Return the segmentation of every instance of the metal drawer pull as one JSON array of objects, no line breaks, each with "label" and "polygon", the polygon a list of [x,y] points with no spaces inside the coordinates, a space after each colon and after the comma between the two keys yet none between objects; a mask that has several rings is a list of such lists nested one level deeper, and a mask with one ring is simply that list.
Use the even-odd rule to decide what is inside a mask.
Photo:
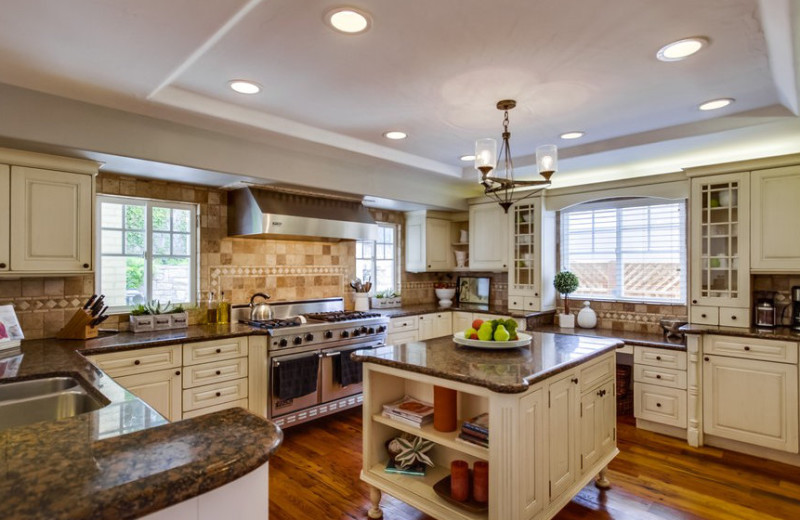
[{"label": "metal drawer pull", "polygon": [[181,371],[179,370],[175,372],[176,377],[177,376],[181,375]]},{"label": "metal drawer pull", "polygon": [[657,379],[661,379],[662,376],[659,374],[657,374],[656,377]]},{"label": "metal drawer pull", "polygon": [[749,346],[745,346],[744,349],[745,351],[749,351],[751,350]]},{"label": "metal drawer pull", "polygon": [[218,354],[222,352],[221,348],[217,348],[216,351],[217,355]]},{"label": "metal drawer pull", "polygon": [[657,408],[658,407],[661,407],[662,406],[661,403],[656,403]]},{"label": "metal drawer pull", "polygon": [[217,370],[216,373],[216,375],[221,375],[221,370]]},{"label": "metal drawer pull", "polygon": [[577,384],[578,384],[579,381],[578,378],[572,378],[571,381],[572,383]]},{"label": "metal drawer pull", "polygon": [[134,365],[140,365],[141,363],[141,361],[137,359],[137,360],[134,361]]},{"label": "metal drawer pull", "polygon": [[661,361],[662,357],[661,359],[661,356],[656,356],[656,360]]},{"label": "metal drawer pull", "polygon": [[221,392],[217,391],[216,393],[216,397],[220,397],[222,395]]}]

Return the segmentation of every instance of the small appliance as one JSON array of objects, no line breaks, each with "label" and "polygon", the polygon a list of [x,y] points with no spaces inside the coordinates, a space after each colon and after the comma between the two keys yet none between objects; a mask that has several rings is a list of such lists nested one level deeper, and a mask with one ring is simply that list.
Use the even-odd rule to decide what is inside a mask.
[{"label": "small appliance", "polygon": [[757,328],[774,328],[776,325],[776,319],[774,299],[770,298],[760,298],[756,301],[755,308],[755,318],[754,323]]},{"label": "small appliance", "polygon": [[800,331],[800,286],[793,286],[791,290],[792,300],[791,326],[793,330]]}]

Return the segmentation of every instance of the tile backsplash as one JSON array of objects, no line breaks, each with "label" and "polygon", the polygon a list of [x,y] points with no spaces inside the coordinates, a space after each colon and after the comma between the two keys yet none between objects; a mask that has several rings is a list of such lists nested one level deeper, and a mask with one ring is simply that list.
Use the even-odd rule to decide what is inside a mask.
[{"label": "tile backsplash", "polygon": [[[615,301],[589,300],[578,298],[569,298],[569,305],[570,313],[576,315],[583,306],[584,301],[590,301],[590,306],[597,314],[597,328],[632,332],[649,333],[661,333],[664,331],[659,324],[660,319],[667,318],[687,319],[688,311],[686,305],[672,305],[620,302]],[[560,295],[557,299],[556,313],[563,313],[563,302]]]}]

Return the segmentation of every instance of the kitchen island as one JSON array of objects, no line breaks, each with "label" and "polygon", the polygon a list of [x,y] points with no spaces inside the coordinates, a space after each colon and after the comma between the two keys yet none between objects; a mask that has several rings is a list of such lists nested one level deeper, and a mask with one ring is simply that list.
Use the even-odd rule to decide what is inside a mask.
[{"label": "kitchen island", "polygon": [[[600,488],[608,487],[604,469],[616,455],[615,350],[624,344],[614,340],[535,332],[530,346],[505,350],[482,350],[455,345],[449,337],[359,351],[352,358],[364,364],[363,443],[363,463],[361,478],[371,486],[370,518],[381,518],[381,492],[386,492],[440,520],[523,520],[551,518],[595,477]],[[459,440],[458,431],[438,432],[430,425],[418,428],[381,415],[383,405],[401,399],[405,394],[432,403],[434,385],[457,390],[459,423],[484,412],[489,412],[490,447],[486,448]],[[432,486],[448,476],[452,460],[466,460],[471,466],[478,460],[489,461],[489,498],[487,511],[468,510],[437,495]],[[404,432],[433,441],[436,445],[431,452],[435,465],[421,477],[386,472],[386,442]]]}]

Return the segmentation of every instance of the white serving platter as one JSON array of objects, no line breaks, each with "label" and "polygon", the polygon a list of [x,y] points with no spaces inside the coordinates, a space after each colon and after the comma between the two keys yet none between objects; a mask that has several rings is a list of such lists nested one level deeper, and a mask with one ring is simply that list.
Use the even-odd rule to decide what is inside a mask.
[{"label": "white serving platter", "polygon": [[484,341],[465,338],[464,332],[456,332],[453,337],[453,341],[457,344],[476,348],[489,349],[505,349],[529,346],[533,336],[521,332],[517,332],[518,340],[501,342],[502,341]]}]

